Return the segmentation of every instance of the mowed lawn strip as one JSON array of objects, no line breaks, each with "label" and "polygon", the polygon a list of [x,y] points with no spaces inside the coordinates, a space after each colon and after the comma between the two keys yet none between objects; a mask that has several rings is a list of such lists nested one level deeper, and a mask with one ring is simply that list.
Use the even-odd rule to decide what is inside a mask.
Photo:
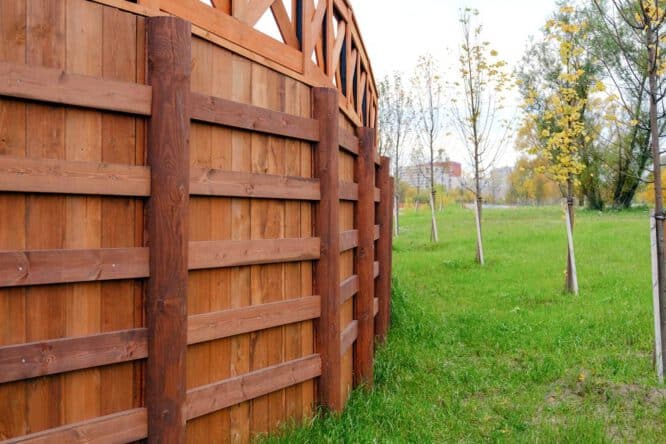
[{"label": "mowed lawn strip", "polygon": [[439,215],[440,244],[429,243],[429,211],[406,211],[401,220],[403,232],[394,244],[394,273],[393,325],[387,345],[379,350],[376,365],[376,387],[372,393],[354,392],[345,412],[337,417],[322,415],[299,426],[287,426],[282,436],[267,438],[267,442],[415,442],[664,442],[666,438],[666,390],[657,384],[652,367],[652,315],[648,210],[615,213],[577,212],[575,236],[580,288],[580,297],[563,294],[566,236],[562,210],[555,207],[486,210],[484,215],[486,266],[482,268],[474,263],[475,228],[472,211],[449,207]]}]

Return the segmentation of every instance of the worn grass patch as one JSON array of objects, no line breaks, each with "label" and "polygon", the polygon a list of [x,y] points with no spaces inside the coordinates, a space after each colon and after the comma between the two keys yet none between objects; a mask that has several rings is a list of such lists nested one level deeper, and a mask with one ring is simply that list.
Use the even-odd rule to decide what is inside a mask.
[{"label": "worn grass patch", "polygon": [[562,293],[566,237],[561,210],[552,207],[485,211],[486,267],[475,265],[473,212],[454,208],[439,215],[441,241],[435,247],[428,242],[428,212],[404,214],[402,234],[395,242],[394,261],[395,274],[393,326],[388,343],[377,352],[375,390],[354,392],[344,413],[338,416],[322,415],[298,427],[288,426],[280,437],[264,438],[269,442],[347,442],[352,443],[391,442],[664,442],[666,430],[666,391],[656,384],[652,368],[652,327],[648,219],[646,211],[619,213],[579,212],[576,221],[576,243],[581,294],[578,298]]}]

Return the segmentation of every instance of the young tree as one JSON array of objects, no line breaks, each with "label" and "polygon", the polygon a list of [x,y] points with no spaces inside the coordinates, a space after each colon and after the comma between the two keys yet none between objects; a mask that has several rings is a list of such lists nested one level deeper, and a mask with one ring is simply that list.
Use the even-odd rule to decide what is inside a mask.
[{"label": "young tree", "polygon": [[379,94],[379,150],[382,155],[391,155],[396,185],[395,196],[396,203],[395,208],[395,221],[394,225],[395,235],[399,234],[399,219],[398,204],[402,198],[399,185],[404,146],[412,128],[413,116],[412,98],[409,93],[404,87],[401,73],[395,71],[391,76],[387,76],[378,84]]},{"label": "young tree", "polygon": [[[663,55],[663,32],[666,19],[666,13],[663,2],[656,0],[610,0],[618,20],[622,20],[641,41],[641,53],[646,61],[648,85],[647,92],[649,99],[649,122],[654,184],[656,240],[657,255],[656,259],[658,290],[658,309],[655,315],[660,327],[655,333],[659,346],[656,350],[658,371],[659,377],[663,382],[663,370],[666,363],[666,344],[663,340],[666,336],[666,273],[664,261],[665,257],[663,192],[661,176],[661,160],[659,123],[660,113],[663,118],[663,97],[660,93],[666,64]],[[593,0],[601,15],[606,18],[606,23],[611,23],[608,18],[608,13],[602,5],[599,0]],[[630,55],[629,50],[622,46],[621,39],[615,39],[625,57]],[[660,103],[662,107],[661,114],[659,109]]]},{"label": "young tree", "polygon": [[[552,90],[541,105],[540,109],[533,106],[537,94],[535,90],[528,94],[526,106],[528,123],[538,132],[543,142],[536,145],[529,151],[545,161],[544,171],[565,187],[568,232],[573,238],[574,212],[574,187],[584,169],[583,156],[585,147],[591,142],[591,135],[585,124],[584,114],[588,103],[588,95],[596,90],[603,90],[603,84],[590,78],[591,74],[585,68],[586,61],[584,48],[581,43],[584,39],[587,31],[587,22],[578,15],[573,6],[562,6],[556,19],[549,20],[546,27],[547,36],[555,45],[558,52],[558,75]],[[577,278],[575,274],[575,261],[572,240],[568,247],[566,278],[566,290],[577,294]],[[581,84],[593,86],[581,89]]]},{"label": "young tree", "polygon": [[509,125],[501,125],[500,116],[504,100],[504,94],[509,87],[510,77],[506,70],[506,62],[497,57],[497,51],[490,49],[490,43],[482,40],[482,26],[476,23],[479,11],[466,8],[461,13],[460,20],[462,27],[462,42],[460,46],[459,69],[460,81],[455,82],[453,86],[461,103],[454,98],[453,121],[468,152],[474,175],[474,190],[476,205],[477,244],[476,253],[477,263],[484,264],[481,220],[483,203],[482,186],[483,179],[492,168],[509,140]]},{"label": "young tree", "polygon": [[441,131],[443,127],[444,109],[444,89],[442,80],[439,73],[439,65],[432,55],[420,56],[412,81],[414,93],[414,100],[415,120],[417,128],[417,135],[422,147],[427,151],[428,169],[428,179],[430,191],[431,225],[431,238],[432,242],[438,242],[438,232],[435,214],[435,197],[436,193],[434,169],[435,160],[437,153],[436,146],[439,140]]}]

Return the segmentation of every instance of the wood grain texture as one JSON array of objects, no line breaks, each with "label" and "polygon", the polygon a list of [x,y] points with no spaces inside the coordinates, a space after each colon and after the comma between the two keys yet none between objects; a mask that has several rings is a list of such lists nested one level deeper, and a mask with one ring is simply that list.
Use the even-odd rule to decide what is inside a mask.
[{"label": "wood grain texture", "polygon": [[315,179],[308,179],[299,177],[237,172],[203,168],[191,168],[191,175],[190,194],[195,195],[278,199],[301,200],[311,200],[315,201],[320,199],[319,182]]},{"label": "wood grain texture", "polygon": [[301,298],[226,310],[190,316],[188,320],[188,345],[257,331],[274,327],[316,318],[320,316],[320,298],[316,296],[310,296]]},{"label": "wood grain texture", "polygon": [[217,97],[207,96],[192,92],[192,118],[196,120],[273,135],[288,137],[308,141],[317,141],[319,137],[317,122],[313,119],[305,118],[257,106],[245,104]]},{"label": "wood grain texture", "polygon": [[10,346],[0,347],[0,383],[106,365],[144,358],[147,356],[146,329],[132,329],[123,331],[104,333],[81,337],[57,339]]},{"label": "wood grain texture", "polygon": [[148,282],[146,310],[149,339],[148,345],[149,355],[146,367],[146,405],[148,409],[149,438],[151,442],[184,442],[186,420],[184,412],[187,329],[188,234],[189,174],[189,134],[190,120],[189,111],[191,60],[191,31],[189,23],[181,19],[169,17],[154,17],[147,20],[149,79],[153,92],[153,112],[148,127],[148,162],[151,167],[151,185],[152,193],[149,204],[147,228],[150,248],[150,278]]},{"label": "wood grain texture", "polygon": [[45,159],[24,159],[0,155],[0,190],[15,192],[78,194],[130,196],[150,196],[150,171],[148,167],[118,164],[77,161],[68,161]]},{"label": "wood grain texture", "polygon": [[359,245],[359,230],[345,230],[340,235],[340,251],[345,252],[351,250],[355,248]]},{"label": "wood grain texture", "polygon": [[0,252],[0,287],[64,283],[73,282],[83,282],[147,277],[149,273],[148,259],[149,253],[148,248],[110,248],[108,249],[88,249],[36,250]]},{"label": "wood grain texture", "polygon": [[147,411],[144,407],[123,411],[89,420],[71,424],[32,434],[4,441],[3,444],[39,444],[62,443],[120,443],[140,441],[148,436],[147,417]]},{"label": "wood grain texture", "polygon": [[340,304],[343,305],[349,300],[356,295],[359,289],[359,281],[357,275],[352,275],[344,280],[340,285]]},{"label": "wood grain texture", "polygon": [[320,404],[334,411],[342,411],[343,405],[340,388],[341,380],[340,343],[340,287],[339,278],[340,270],[339,259],[340,255],[339,218],[340,201],[338,122],[338,92],[333,89],[315,88],[313,91],[314,117],[320,121],[320,141],[316,147],[316,172],[320,181],[321,199],[316,212],[316,232],[321,240],[321,256],[316,266],[315,292],[321,295],[321,316],[317,324],[317,348],[321,354],[322,364],[322,373],[319,383]]},{"label": "wood grain texture", "polygon": [[376,266],[375,272],[378,277],[375,294],[379,301],[379,311],[376,321],[376,333],[379,341],[384,341],[388,330],[390,315],[390,295],[391,289],[390,270],[390,266],[392,231],[391,225],[393,216],[391,212],[392,192],[390,177],[390,160],[386,157],[382,157],[380,166],[377,173],[377,184],[381,191],[381,201],[378,206],[377,215],[377,222],[380,226],[380,236],[377,242],[377,252],[376,257],[378,262]]},{"label": "wood grain texture", "polygon": [[358,184],[350,182],[342,181],[339,185],[339,197],[341,200],[352,201],[358,201]]},{"label": "wood grain texture", "polygon": [[7,62],[0,62],[0,95],[47,102],[142,115],[149,115],[151,108],[151,91],[150,87],[133,83],[108,80],[92,76],[76,74],[62,70]]},{"label": "wood grain texture", "polygon": [[341,334],[341,350],[340,355],[343,356],[348,352],[357,339],[358,335],[358,321],[354,320],[347,325]]},{"label": "wood grain texture", "polygon": [[275,365],[232,378],[188,391],[186,413],[188,419],[195,418],[245,401],[250,400],[305,381],[321,375],[321,360],[317,354]]},{"label": "wood grain texture", "polygon": [[357,155],[359,154],[359,138],[350,131],[345,128],[340,128],[339,133],[339,140],[341,148],[352,154]]},{"label": "wood grain texture", "polygon": [[218,241],[190,241],[189,270],[212,268],[235,267],[240,266],[270,264],[315,260],[320,257],[320,240],[316,238],[307,238],[305,239],[270,239]]},{"label": "wood grain texture", "polygon": [[355,259],[355,267],[359,283],[359,290],[355,300],[354,317],[358,323],[358,337],[355,343],[354,362],[354,385],[371,388],[373,383],[374,331],[374,320],[373,305],[375,292],[374,288],[375,232],[375,204],[374,200],[375,180],[374,147],[375,147],[374,130],[367,128],[359,128],[357,132],[360,143],[360,153],[356,159],[355,178],[358,184],[358,201],[355,207],[355,218],[358,228],[358,247]]}]

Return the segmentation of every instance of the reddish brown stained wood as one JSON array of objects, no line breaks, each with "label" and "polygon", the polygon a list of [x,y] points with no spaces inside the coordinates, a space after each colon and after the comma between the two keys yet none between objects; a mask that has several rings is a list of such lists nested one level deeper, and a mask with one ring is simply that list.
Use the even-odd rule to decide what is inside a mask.
[{"label": "reddish brown stained wood", "polygon": [[359,155],[356,159],[355,179],[358,183],[359,192],[358,201],[355,208],[355,217],[358,228],[358,249],[355,257],[359,286],[359,290],[355,300],[354,316],[358,323],[358,337],[355,343],[354,364],[354,386],[362,385],[369,388],[373,385],[374,327],[373,303],[375,292],[374,266],[375,252],[375,204],[374,200],[375,180],[374,147],[375,147],[374,130],[367,128],[360,128],[356,131],[359,137],[360,151]]},{"label": "reddish brown stained wood", "polygon": [[355,201],[359,200],[358,199],[358,184],[349,182],[340,182],[339,187],[339,200]]},{"label": "reddish brown stained wood", "polygon": [[147,437],[147,410],[143,407],[116,413],[39,432],[4,441],[3,444],[40,444],[63,443],[121,443],[138,441]]},{"label": "reddish brown stained wood", "polygon": [[341,334],[341,349],[340,356],[344,356],[350,349],[357,339],[358,335],[358,321],[354,320],[345,327]]},{"label": "reddish brown stained wood", "polygon": [[378,313],[379,311],[379,299],[375,297],[373,303],[373,309],[374,315],[375,317]]},{"label": "reddish brown stained wood", "polygon": [[196,120],[274,135],[283,136],[302,140],[316,142],[319,138],[317,123],[315,120],[255,106],[232,101],[221,98],[192,93],[191,97],[192,105],[192,118]]},{"label": "reddish brown stained wood", "polygon": [[352,275],[343,281],[340,286],[340,303],[341,305],[351,298],[357,293],[359,288],[358,279],[358,275]]},{"label": "reddish brown stained wood", "polygon": [[143,278],[149,275],[148,259],[149,253],[147,248],[110,248],[106,249],[79,249],[11,251],[0,252],[0,287],[95,281],[137,278]]},{"label": "reddish brown stained wood", "polygon": [[186,410],[186,415],[188,420],[250,400],[311,379],[321,375],[321,362],[319,355],[311,355],[306,357],[290,361],[218,382],[204,386],[188,391]]},{"label": "reddish brown stained wood", "polygon": [[317,318],[320,314],[320,298],[315,296],[301,298],[215,312],[191,316],[188,320],[188,345],[252,332],[274,327]]},{"label": "reddish brown stained wood", "polygon": [[0,347],[0,383],[94,367],[145,358],[147,354],[146,329],[140,328],[95,335],[35,342],[24,344]]},{"label": "reddish brown stained wood", "polygon": [[380,202],[381,200],[381,190],[378,188],[374,188],[374,195],[373,193],[374,202]]},{"label": "reddish brown stained wood", "polygon": [[149,334],[145,403],[148,409],[148,426],[150,443],[184,442],[186,421],[183,408],[186,395],[187,306],[189,173],[190,164],[189,151],[191,51],[191,25],[181,19],[170,17],[152,17],[147,20],[148,76],[153,92],[153,113],[148,125],[148,163],[151,167],[151,184],[152,194],[148,204],[147,230],[150,249],[150,274],[146,297],[146,315]]},{"label": "reddish brown stained wood", "polygon": [[150,115],[151,109],[151,90],[149,86],[126,82],[107,80],[91,76],[68,73],[62,70],[30,65],[19,64],[1,61],[0,66],[0,95],[47,102],[143,115]]},{"label": "reddish brown stained wood", "polygon": [[379,277],[376,283],[376,289],[375,294],[379,301],[379,311],[376,321],[376,333],[380,341],[384,341],[388,330],[390,315],[390,299],[391,285],[389,263],[391,256],[391,244],[392,236],[391,225],[393,216],[391,212],[392,192],[390,181],[390,159],[386,157],[382,157],[377,176],[377,184],[381,191],[381,200],[378,206],[377,215],[377,222],[380,226],[380,235],[377,245],[377,252],[376,256],[378,263],[375,267],[375,275]]},{"label": "reddish brown stained wood", "polygon": [[67,161],[48,159],[24,159],[7,156],[0,156],[0,190],[5,191],[46,193],[134,196],[150,196],[150,169],[146,167],[116,164],[78,161]]},{"label": "reddish brown stained wood", "polygon": [[378,240],[380,237],[380,227],[379,225],[375,225],[374,228],[374,240]]},{"label": "reddish brown stained wood", "polygon": [[320,200],[319,181],[315,179],[240,172],[226,171],[217,169],[199,168],[191,168],[190,194],[197,195],[283,199],[298,200]]},{"label": "reddish brown stained wood", "polygon": [[380,263],[379,261],[375,261],[373,265],[373,273],[375,278],[379,277],[380,273]]},{"label": "reddish brown stained wood", "polygon": [[303,61],[301,53],[295,49],[283,44],[268,36],[256,31],[251,27],[229,16],[218,10],[213,9],[198,0],[160,0],[160,9],[185,19],[219,36],[288,68],[299,73],[303,73]]},{"label": "reddish brown stained wood", "polygon": [[318,388],[320,404],[334,411],[342,411],[343,405],[341,386],[340,291],[340,251],[339,220],[340,202],[338,122],[338,93],[336,89],[314,88],[313,93],[313,113],[320,125],[320,140],[315,149],[315,172],[320,181],[321,200],[316,210],[316,234],[321,238],[321,258],[316,264],[315,277],[315,293],[321,294],[321,316],[316,325],[316,344],[322,360],[322,372]]},{"label": "reddish brown stained wood", "polygon": [[289,238],[284,239],[235,240],[223,241],[202,241],[190,242],[189,268],[190,270],[241,266],[313,260],[320,259],[320,240],[316,238]]},{"label": "reddish brown stained wood", "polygon": [[343,252],[350,250],[358,246],[359,242],[359,234],[358,230],[348,230],[340,233],[340,251]]},{"label": "reddish brown stained wood", "polygon": [[359,151],[359,140],[353,133],[346,129],[341,127],[339,130],[339,135],[340,145],[343,149],[352,154],[358,155]]}]

